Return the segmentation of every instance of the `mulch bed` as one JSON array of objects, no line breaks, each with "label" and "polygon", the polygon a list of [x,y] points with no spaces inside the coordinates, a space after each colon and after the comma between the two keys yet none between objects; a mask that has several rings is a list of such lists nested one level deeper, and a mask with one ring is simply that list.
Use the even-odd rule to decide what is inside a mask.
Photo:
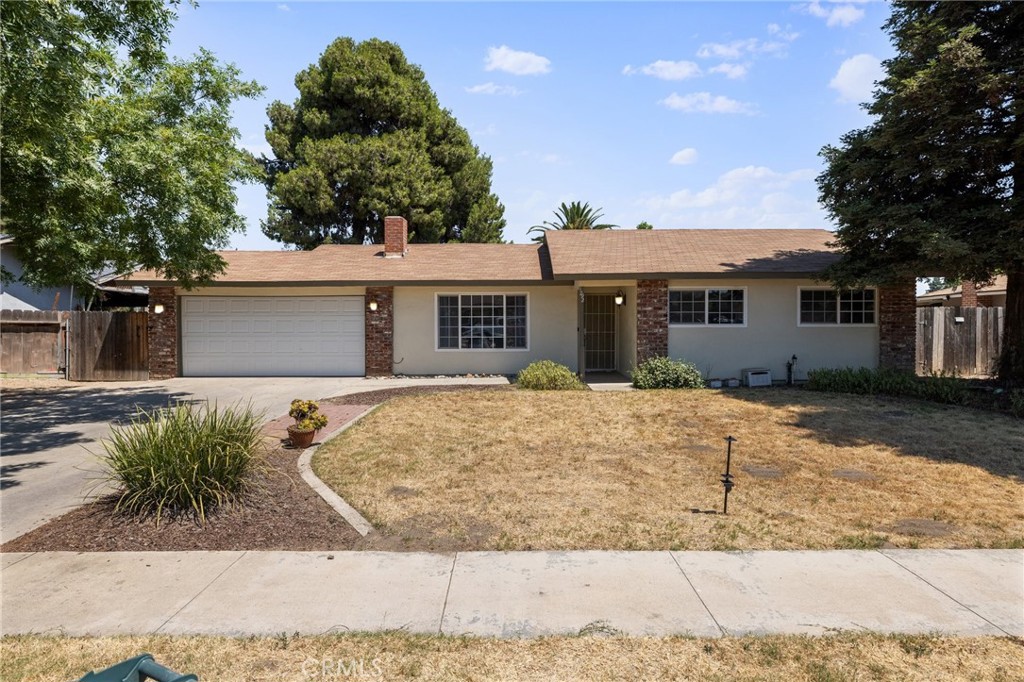
[{"label": "mulch bed", "polygon": [[[74,510],[0,546],[0,552],[71,551],[178,551],[245,550],[330,551],[367,548],[361,536],[311,489],[299,475],[296,462],[301,452],[278,442],[266,454],[266,469],[260,478],[259,486],[250,493],[244,504],[208,512],[204,525],[189,517],[163,518],[158,526],[153,518],[142,519],[114,512],[114,497],[101,499]],[[367,406],[381,403],[393,397],[468,390],[511,390],[508,385],[490,386],[450,386],[395,388],[324,399],[321,404]]]}]

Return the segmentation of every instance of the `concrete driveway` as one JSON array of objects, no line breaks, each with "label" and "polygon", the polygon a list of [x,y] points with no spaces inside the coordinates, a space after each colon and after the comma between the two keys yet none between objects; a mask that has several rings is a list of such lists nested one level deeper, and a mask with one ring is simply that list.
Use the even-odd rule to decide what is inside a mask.
[{"label": "concrete driveway", "polygon": [[0,395],[0,542],[8,541],[82,504],[95,488],[98,472],[95,456],[103,451],[99,441],[109,433],[110,425],[131,417],[138,407],[149,410],[182,401],[208,401],[222,406],[250,402],[256,410],[264,412],[268,420],[286,413],[292,398],[318,399],[343,394],[414,385],[488,383],[505,383],[505,379],[241,378],[178,378],[165,381],[68,384],[59,388],[26,388],[4,389]]}]

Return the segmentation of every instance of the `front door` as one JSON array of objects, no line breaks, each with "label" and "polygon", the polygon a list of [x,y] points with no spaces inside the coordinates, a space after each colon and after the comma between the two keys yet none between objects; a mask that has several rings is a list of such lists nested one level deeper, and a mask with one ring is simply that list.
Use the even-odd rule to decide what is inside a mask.
[{"label": "front door", "polygon": [[616,308],[613,294],[591,294],[587,293],[583,304],[584,330],[584,367],[587,372],[616,370]]}]

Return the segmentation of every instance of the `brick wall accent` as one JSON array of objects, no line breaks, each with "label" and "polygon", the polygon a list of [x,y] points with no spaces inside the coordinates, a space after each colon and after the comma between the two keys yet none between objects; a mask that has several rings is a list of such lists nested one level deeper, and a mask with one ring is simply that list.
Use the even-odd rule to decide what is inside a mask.
[{"label": "brick wall accent", "polygon": [[668,280],[637,280],[636,307],[637,320],[636,359],[638,364],[651,357],[668,356]]},{"label": "brick wall accent", "polygon": [[963,307],[978,307],[979,303],[978,298],[977,286],[974,282],[964,281],[962,285],[962,296],[960,306]]},{"label": "brick wall accent", "polygon": [[407,222],[405,218],[398,216],[386,216],[384,220],[384,249],[385,257],[403,257],[407,250],[408,228]]},{"label": "brick wall accent", "polygon": [[[173,287],[150,287],[149,294],[148,332],[149,378],[153,380],[172,378],[178,376],[178,327],[177,298]],[[154,312],[154,305],[163,305],[163,312],[158,314]]]},{"label": "brick wall accent", "polygon": [[916,294],[914,281],[910,281],[902,284],[882,287],[878,288],[879,300],[879,366],[908,371],[915,371],[916,325]]},{"label": "brick wall accent", "polygon": [[[393,286],[385,287],[366,287],[365,330],[365,372],[367,376],[391,376],[393,372]],[[372,301],[377,301],[377,311],[371,311],[368,304]]]}]

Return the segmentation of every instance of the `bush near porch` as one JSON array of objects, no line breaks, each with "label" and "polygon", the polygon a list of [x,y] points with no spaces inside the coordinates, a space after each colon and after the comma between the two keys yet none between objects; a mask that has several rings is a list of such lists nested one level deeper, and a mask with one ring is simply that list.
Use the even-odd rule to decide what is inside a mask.
[{"label": "bush near porch", "polygon": [[[390,549],[689,549],[693,550],[904,547],[1024,547],[1024,432],[1015,418],[976,410],[885,398],[824,394],[795,389],[683,391],[448,394],[394,400],[318,451],[313,464],[319,476],[382,531],[368,539],[369,546]],[[728,516],[690,511],[721,509],[725,442],[727,435],[738,437],[732,456],[737,487],[731,492]]]}]

